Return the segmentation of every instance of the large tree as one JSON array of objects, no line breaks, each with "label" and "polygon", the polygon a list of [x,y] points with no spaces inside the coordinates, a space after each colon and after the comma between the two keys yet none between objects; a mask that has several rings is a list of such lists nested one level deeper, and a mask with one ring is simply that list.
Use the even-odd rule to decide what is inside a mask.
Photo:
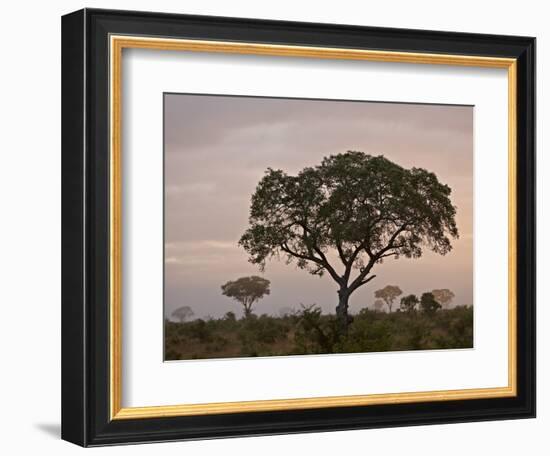
[{"label": "large tree", "polygon": [[372,156],[359,152],[351,151],[346,153],[325,157],[319,166],[305,168],[294,177],[281,170],[268,169],[252,196],[248,228],[238,243],[249,253],[249,260],[263,269],[269,257],[282,258],[288,263],[295,262],[298,267],[320,277],[326,273],[337,283],[338,303],[336,310],[342,333],[346,332],[352,317],[348,316],[349,298],[353,292],[374,279],[373,267],[387,258],[407,257],[416,259],[422,255],[424,247],[443,255],[451,250],[451,238],[459,237],[455,219],[456,210],[450,199],[451,189],[440,182],[435,174],[420,168],[405,169],[382,156]]},{"label": "large tree", "polygon": [[253,304],[266,295],[270,295],[270,281],[258,276],[251,276],[249,277],[242,277],[234,281],[230,281],[221,286],[222,294],[226,296],[234,299],[243,305],[244,315],[246,319],[252,314]]},{"label": "large tree", "polygon": [[380,298],[385,302],[388,307],[389,313],[391,313],[393,304],[396,298],[402,294],[402,290],[398,286],[392,285],[388,285],[381,289],[375,291],[375,298]]}]

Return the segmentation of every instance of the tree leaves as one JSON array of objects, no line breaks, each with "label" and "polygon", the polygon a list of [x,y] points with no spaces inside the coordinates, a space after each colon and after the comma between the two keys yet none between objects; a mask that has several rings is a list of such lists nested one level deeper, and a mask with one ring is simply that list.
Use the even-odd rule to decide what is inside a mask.
[{"label": "tree leaves", "polygon": [[[419,258],[426,248],[443,255],[452,250],[451,239],[459,237],[455,221],[456,209],[450,201],[451,188],[439,182],[435,174],[420,168],[405,169],[382,156],[373,156],[355,151],[325,157],[319,166],[305,168],[294,177],[281,170],[268,169],[252,195],[248,228],[238,243],[249,253],[249,260],[263,269],[268,259],[274,257],[296,265],[314,275],[328,274],[343,288],[350,288],[350,292],[368,282],[372,276],[367,277],[374,265],[389,257]],[[329,251],[338,255],[340,265],[329,261]],[[356,278],[351,278],[352,270],[358,270]]]},{"label": "tree leaves", "polygon": [[402,290],[398,286],[394,285],[388,285],[381,289],[375,291],[375,298],[381,298],[385,302],[388,307],[390,313],[391,313],[393,304],[396,298],[402,294]]},{"label": "tree leaves", "polygon": [[249,277],[242,277],[234,281],[230,281],[221,286],[222,294],[226,296],[234,299],[242,304],[244,308],[245,315],[248,316],[252,313],[252,305],[266,295],[270,295],[270,281],[264,278],[257,276],[251,276]]},{"label": "tree leaves", "polygon": [[175,318],[181,322],[185,321],[185,320],[194,316],[194,313],[191,307],[187,306],[182,306],[173,311],[171,315]]}]

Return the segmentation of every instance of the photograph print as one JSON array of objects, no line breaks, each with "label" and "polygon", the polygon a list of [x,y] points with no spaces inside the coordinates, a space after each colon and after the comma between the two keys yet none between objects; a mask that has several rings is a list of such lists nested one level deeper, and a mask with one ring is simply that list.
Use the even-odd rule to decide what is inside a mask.
[{"label": "photograph print", "polygon": [[306,355],[473,348],[473,106],[337,100],[164,93],[164,361],[200,359]]}]

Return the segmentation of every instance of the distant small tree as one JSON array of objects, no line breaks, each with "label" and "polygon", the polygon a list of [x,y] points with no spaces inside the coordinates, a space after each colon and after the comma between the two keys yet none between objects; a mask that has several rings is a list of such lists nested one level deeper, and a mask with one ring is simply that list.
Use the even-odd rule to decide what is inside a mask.
[{"label": "distant small tree", "polygon": [[192,309],[188,306],[182,306],[172,312],[172,317],[176,319],[181,323],[182,323],[193,316],[194,316],[194,313]]},{"label": "distant small tree", "polygon": [[447,308],[450,303],[451,303],[455,296],[453,292],[451,290],[447,289],[436,289],[432,290],[432,292],[436,301],[440,304],[441,304],[442,308]]},{"label": "distant small tree", "polygon": [[270,294],[270,281],[258,276],[251,276],[249,277],[242,277],[234,281],[230,281],[221,286],[222,294],[237,301],[243,305],[244,313],[245,318],[249,318],[252,314],[252,305],[265,296]]},{"label": "distant small tree", "polygon": [[384,305],[384,302],[381,300],[379,299],[374,302],[374,307],[376,311],[381,312]]},{"label": "distant small tree", "polygon": [[236,321],[236,316],[234,312],[230,311],[229,311],[224,315],[224,319],[227,321],[231,321],[232,322]]},{"label": "distant small tree", "polygon": [[400,307],[401,311],[410,313],[416,310],[416,306],[417,306],[419,302],[418,298],[413,293],[402,298],[400,302]]},{"label": "distant small tree", "polygon": [[432,292],[427,292],[422,294],[420,301],[420,307],[423,313],[430,314],[434,314],[437,310],[441,308],[441,304],[437,302]]},{"label": "distant small tree", "polygon": [[388,285],[380,290],[375,291],[375,298],[380,298],[385,302],[388,307],[390,314],[392,311],[392,307],[394,302],[396,298],[402,294],[402,290],[397,286],[392,285]]}]

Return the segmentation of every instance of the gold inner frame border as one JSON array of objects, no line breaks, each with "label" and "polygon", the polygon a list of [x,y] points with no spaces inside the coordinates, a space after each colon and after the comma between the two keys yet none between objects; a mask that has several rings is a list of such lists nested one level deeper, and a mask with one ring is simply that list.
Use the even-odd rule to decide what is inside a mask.
[{"label": "gold inner frame border", "polygon": [[[516,287],[517,253],[516,247],[517,231],[517,198],[516,191],[517,169],[517,59],[478,56],[385,51],[323,47],[263,44],[240,42],[197,40],[111,35],[109,44],[110,60],[110,117],[109,121],[110,133],[110,253],[110,294],[109,299],[110,333],[109,347],[110,355],[110,415],[112,420],[185,416],[248,412],[271,411],[422,402],[512,397],[517,395],[517,291]],[[300,398],[267,400],[137,407],[122,407],[122,254],[122,153],[121,135],[122,117],[122,51],[130,48],[166,51],[185,51],[276,56],[325,59],[350,60],[478,67],[507,69],[508,77],[508,312],[508,385],[503,387],[417,392]]]}]

